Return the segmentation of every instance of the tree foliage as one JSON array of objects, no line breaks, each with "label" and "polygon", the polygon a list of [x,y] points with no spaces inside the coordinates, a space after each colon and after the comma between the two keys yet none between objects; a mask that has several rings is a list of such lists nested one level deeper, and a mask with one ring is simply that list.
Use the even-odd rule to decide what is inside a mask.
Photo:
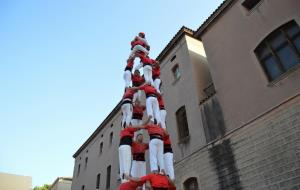
[{"label": "tree foliage", "polygon": [[34,189],[32,190],[49,190],[50,189],[50,185],[46,184],[42,185],[44,186],[38,187],[39,186],[34,187]]}]

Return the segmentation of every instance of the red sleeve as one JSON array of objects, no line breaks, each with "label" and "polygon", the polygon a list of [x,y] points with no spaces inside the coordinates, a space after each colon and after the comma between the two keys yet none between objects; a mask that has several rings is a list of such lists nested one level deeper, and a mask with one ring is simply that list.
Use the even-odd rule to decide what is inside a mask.
[{"label": "red sleeve", "polygon": [[133,127],[127,127],[126,130],[127,128],[129,132],[135,132],[140,129]]},{"label": "red sleeve", "polygon": [[149,125],[145,125],[144,129],[146,129],[146,131],[149,127]]},{"label": "red sleeve", "polygon": [[145,150],[148,150],[149,148],[149,144],[147,144],[149,143],[145,144]]},{"label": "red sleeve", "polygon": [[139,86],[138,89],[140,90],[144,90],[145,89],[145,85],[141,85],[143,86]]},{"label": "red sleeve", "polygon": [[141,177],[140,180],[143,184],[144,183],[147,181],[151,180],[152,176],[152,174],[148,174],[148,175]]},{"label": "red sleeve", "polygon": [[140,56],[140,58],[141,62],[145,62],[146,57],[142,56]]}]

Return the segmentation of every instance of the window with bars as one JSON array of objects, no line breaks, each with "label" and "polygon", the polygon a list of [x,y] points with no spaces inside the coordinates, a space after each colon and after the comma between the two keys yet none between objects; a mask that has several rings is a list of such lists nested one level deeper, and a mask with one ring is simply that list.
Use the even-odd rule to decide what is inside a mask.
[{"label": "window with bars", "polygon": [[178,132],[179,142],[182,142],[186,140],[189,136],[189,131],[187,118],[185,106],[183,106],[176,111],[176,116]]},{"label": "window with bars", "polygon": [[258,46],[254,51],[258,59],[262,66],[265,73],[270,82],[278,78],[282,75],[296,66],[300,66],[300,28],[298,24],[294,21],[290,21],[277,29],[267,36]]},{"label": "window with bars", "polygon": [[197,179],[196,177],[192,177],[190,178],[185,181],[183,185],[184,185],[184,190],[199,190]]}]

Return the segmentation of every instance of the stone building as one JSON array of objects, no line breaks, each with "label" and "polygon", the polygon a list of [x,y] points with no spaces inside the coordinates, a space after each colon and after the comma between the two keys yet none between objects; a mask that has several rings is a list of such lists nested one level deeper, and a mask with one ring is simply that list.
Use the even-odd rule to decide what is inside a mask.
[{"label": "stone building", "polygon": [[49,189],[50,190],[71,190],[72,178],[66,177],[58,177],[52,184]]},{"label": "stone building", "polygon": [[[161,63],[161,77],[163,82],[162,89],[167,111],[167,126],[171,136],[174,151],[176,183],[179,190],[218,189],[296,189],[300,188],[300,35],[300,2],[295,0],[225,0],[196,31],[183,27],[178,32],[171,40],[157,58]],[[113,190],[117,189],[118,181],[118,149],[121,113],[119,103],[90,137],[73,155],[75,159],[72,190],[97,189],[105,190],[109,189]]]},{"label": "stone building", "polygon": [[31,190],[32,188],[32,177],[28,176],[24,176],[20,175],[6,173],[0,172],[0,190]]}]

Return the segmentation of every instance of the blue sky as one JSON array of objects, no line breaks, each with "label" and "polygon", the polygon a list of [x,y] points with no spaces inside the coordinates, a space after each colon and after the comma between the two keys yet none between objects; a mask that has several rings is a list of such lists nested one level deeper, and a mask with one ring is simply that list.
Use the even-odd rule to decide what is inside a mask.
[{"label": "blue sky", "polygon": [[57,176],[72,176],[74,162],[72,155],[97,127],[121,98],[124,85],[122,77],[124,67],[130,51],[130,41],[140,31],[144,31],[151,46],[150,56],[155,58],[179,29],[183,25],[196,30],[223,0],[206,1],[202,0],[143,0],[120,0],[116,1],[94,0],[0,0],[0,127],[1,131],[0,146],[0,171],[22,175],[32,176],[34,186],[53,182]]}]

